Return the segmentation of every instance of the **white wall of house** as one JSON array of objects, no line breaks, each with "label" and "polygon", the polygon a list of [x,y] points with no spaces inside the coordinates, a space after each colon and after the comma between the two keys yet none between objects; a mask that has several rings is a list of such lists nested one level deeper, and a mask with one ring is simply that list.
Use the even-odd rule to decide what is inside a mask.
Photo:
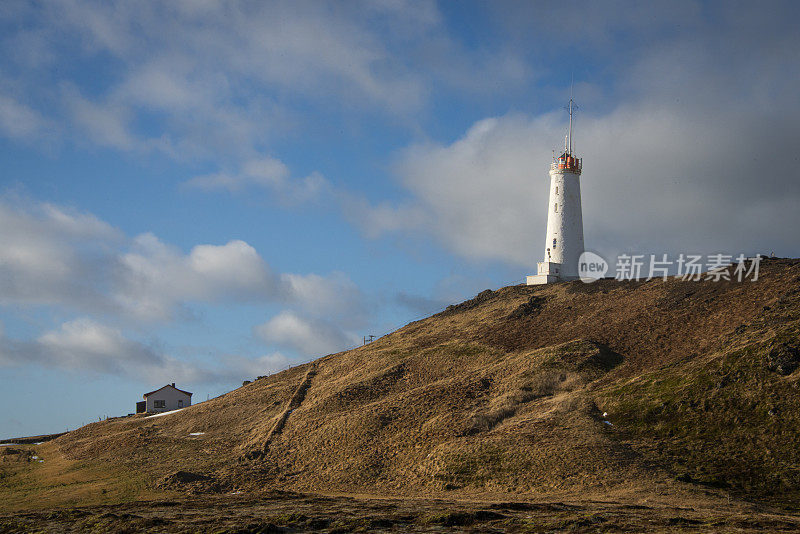
[{"label": "white wall of house", "polygon": [[[191,396],[186,394],[172,386],[168,385],[154,392],[146,397],[146,412],[161,412],[173,410],[186,407],[191,405]],[[159,402],[163,400],[163,405]]]}]

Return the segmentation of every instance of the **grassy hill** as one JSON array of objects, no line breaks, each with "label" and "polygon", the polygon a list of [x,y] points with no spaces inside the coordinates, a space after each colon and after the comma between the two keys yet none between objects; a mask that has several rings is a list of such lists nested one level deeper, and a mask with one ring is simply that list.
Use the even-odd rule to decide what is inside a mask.
[{"label": "grassy hill", "polygon": [[800,369],[800,260],[764,260],[758,282],[622,281],[575,282],[536,287],[516,286],[485,292],[430,318],[415,322],[364,347],[332,355],[256,381],[216,399],[158,418],[131,417],[94,423],[34,448],[44,462],[28,462],[30,450],[0,451],[0,501],[6,510],[94,503],[114,503],[191,494],[282,491],[460,498],[589,498],[633,501],[748,499],[792,509],[800,498]]}]

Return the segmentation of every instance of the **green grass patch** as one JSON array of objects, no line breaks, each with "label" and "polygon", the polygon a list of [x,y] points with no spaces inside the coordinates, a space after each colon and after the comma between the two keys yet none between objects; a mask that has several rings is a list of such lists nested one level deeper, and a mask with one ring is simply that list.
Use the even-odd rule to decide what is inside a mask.
[{"label": "green grass patch", "polygon": [[[603,406],[616,426],[654,454],[674,471],[678,480],[710,486],[730,489],[743,495],[756,498],[791,497],[796,500],[800,495],[800,423],[798,375],[785,377],[770,370],[765,363],[770,344],[757,344],[722,355],[703,364],[669,368],[647,375],[643,379],[605,392]],[[797,340],[784,334],[781,339]]]}]

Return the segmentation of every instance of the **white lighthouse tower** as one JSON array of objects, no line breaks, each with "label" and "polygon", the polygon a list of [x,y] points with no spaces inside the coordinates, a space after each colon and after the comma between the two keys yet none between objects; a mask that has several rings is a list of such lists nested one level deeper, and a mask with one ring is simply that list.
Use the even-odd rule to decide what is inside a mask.
[{"label": "white lighthouse tower", "polygon": [[584,250],[580,181],[583,161],[574,155],[572,148],[573,100],[569,100],[569,128],[565,143],[564,152],[550,165],[550,188],[544,260],[538,263],[537,275],[527,276],[527,285],[545,284],[562,281],[579,279],[578,268],[579,259]]}]

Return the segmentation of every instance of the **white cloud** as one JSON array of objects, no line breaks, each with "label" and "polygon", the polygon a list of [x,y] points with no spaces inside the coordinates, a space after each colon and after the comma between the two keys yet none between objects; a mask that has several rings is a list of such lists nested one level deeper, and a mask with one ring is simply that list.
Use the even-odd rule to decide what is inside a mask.
[{"label": "white cloud", "polygon": [[[584,158],[583,189],[584,221],[587,247],[610,254],[626,249],[636,252],[766,252],[776,250],[795,255],[797,251],[792,228],[800,227],[800,186],[767,169],[793,150],[790,145],[800,132],[776,113],[742,111],[717,117],[713,121],[678,107],[637,105],[621,106],[605,116],[580,118],[577,128],[577,152]],[[426,145],[409,148],[398,165],[397,173],[414,200],[393,208],[384,204],[373,207],[362,205],[358,212],[351,203],[345,212],[370,236],[388,232],[419,233],[422,229],[456,254],[474,260],[498,260],[521,266],[533,266],[542,256],[549,179],[547,174],[551,147],[557,146],[562,127],[551,114],[533,118],[512,115],[478,121],[463,137],[449,145]]]},{"label": "white cloud", "polygon": [[85,48],[92,53],[106,51],[119,55],[132,52],[138,44],[132,31],[135,26],[135,20],[133,16],[138,10],[141,16],[150,11],[143,6],[135,7],[124,3],[115,5],[109,4],[94,4],[76,0],[66,0],[52,6],[43,13],[36,13],[48,22],[60,28],[80,28],[79,36]]},{"label": "white cloud", "polygon": [[537,185],[543,190],[547,183],[545,177],[537,178],[532,169],[545,167],[550,157],[550,150],[545,148],[546,133],[557,128],[552,117],[547,116],[531,122],[520,115],[480,120],[459,140],[447,146],[429,144],[410,147],[402,157],[397,169],[403,185],[413,194],[414,202],[393,209],[385,204],[359,211],[347,210],[369,236],[384,231],[419,232],[422,228],[460,255],[473,259],[498,259],[523,265],[532,261],[534,243],[538,236],[531,236],[536,203]]},{"label": "white cloud", "polygon": [[229,292],[245,290],[250,291],[254,288],[261,287],[268,289],[271,282],[271,277],[265,261],[261,258],[253,247],[240,240],[234,240],[223,246],[205,245],[199,245],[193,248],[189,256],[189,265],[192,270],[210,281],[212,285],[223,288]]},{"label": "white cloud", "polygon": [[259,375],[271,374],[287,367],[295,361],[278,352],[255,358],[248,358],[236,355],[221,355],[213,365],[189,360],[180,360],[150,346],[128,338],[117,328],[107,326],[86,317],[82,317],[65,323],[31,341],[21,341],[5,338],[0,328],[0,366],[40,365],[75,372],[86,372],[127,377],[147,382],[179,381],[185,383],[228,383]]},{"label": "white cloud", "polygon": [[186,256],[178,250],[163,243],[150,233],[136,237],[133,243],[132,251],[122,255],[118,272],[116,297],[123,307],[141,318],[165,320],[172,316],[176,308],[186,302],[273,302],[300,307],[318,316],[324,315],[341,324],[363,323],[365,317],[364,296],[347,276],[338,272],[328,275],[283,273],[273,274],[268,265],[253,247],[242,241],[232,241],[223,246],[197,245]]},{"label": "white cloud", "polygon": [[317,199],[326,191],[331,192],[330,184],[320,173],[314,172],[307,176],[299,179],[291,177],[289,169],[284,163],[277,159],[268,157],[249,160],[244,163],[240,172],[236,173],[223,172],[199,176],[189,179],[184,185],[193,188],[205,190],[225,189],[231,192],[237,192],[247,188],[254,187],[266,188],[276,194],[277,198],[281,201],[288,204],[298,204]]},{"label": "white cloud", "polygon": [[7,95],[0,94],[0,132],[11,138],[22,139],[38,138],[47,134],[48,127],[50,126],[49,122],[37,111]]},{"label": "white cloud", "polygon": [[0,235],[0,304],[9,305],[48,306],[56,305],[74,311],[108,314],[121,319],[133,317],[144,321],[166,321],[175,317],[176,313],[195,303],[268,303],[299,307],[317,317],[325,315],[338,324],[348,325],[361,324],[366,320],[365,297],[346,275],[336,272],[326,276],[316,274],[273,273],[267,261],[249,244],[240,240],[232,240],[223,245],[201,244],[186,253],[148,233],[129,240],[120,232],[90,214],[76,212],[50,204],[37,204],[8,198],[0,202],[0,225],[4,230]]},{"label": "white cloud", "polygon": [[115,296],[122,306],[139,317],[151,319],[168,319],[173,313],[175,307],[184,302],[195,301],[210,302],[271,300],[276,292],[275,281],[266,263],[251,246],[242,241],[232,241],[222,246],[198,245],[187,255],[163,243],[153,234],[143,234],[133,240],[131,251],[120,256]]},{"label": "white cloud", "polygon": [[116,87],[112,97],[116,100],[141,106],[146,109],[173,112],[188,112],[199,109],[214,100],[216,92],[222,87],[211,79],[197,80],[192,78],[192,63],[185,58],[179,56],[173,57],[158,56],[152,60],[139,66],[127,75],[124,81]]},{"label": "white cloud", "polygon": [[348,328],[362,326],[368,321],[367,314],[366,298],[356,284],[345,274],[341,272],[335,272],[325,276],[310,274],[304,275],[289,273],[282,274],[280,278],[281,283],[280,290],[284,301],[299,306],[305,313]]},{"label": "white cloud", "polygon": [[369,238],[376,238],[386,233],[399,232],[413,233],[428,231],[433,227],[434,222],[431,218],[431,214],[421,203],[409,202],[405,204],[395,205],[385,201],[373,206],[364,197],[345,191],[337,191],[336,197],[340,204],[344,217],[354,224]]},{"label": "white cloud", "polygon": [[[43,105],[31,107],[27,122],[47,107],[47,118],[79,127],[79,142],[87,135],[93,143],[125,150],[158,150],[178,159],[206,158],[220,164],[235,159],[244,161],[262,152],[273,134],[291,132],[319,121],[320,114],[380,113],[414,126],[441,85],[459,91],[495,91],[502,87],[519,87],[528,76],[525,63],[516,48],[471,50],[452,37],[435,3],[393,1],[338,4],[286,2],[252,3],[173,2],[162,4],[135,5],[127,2],[70,1],[23,6],[7,17],[16,22],[0,44],[11,58],[21,49],[31,50],[37,60],[21,63],[14,79]],[[43,65],[77,60],[102,63],[100,82],[82,80],[67,69],[43,69]],[[9,110],[18,116],[24,109]]]},{"label": "white cloud", "polygon": [[129,150],[143,146],[141,142],[130,129],[132,111],[129,106],[116,102],[106,102],[88,99],[81,95],[75,87],[70,87],[65,90],[64,103],[72,120],[89,138],[93,142],[99,145],[125,150]]},{"label": "white cloud", "polygon": [[0,336],[0,363],[7,365],[18,365],[35,364],[75,371],[89,371],[99,373],[145,377],[169,364],[169,358],[158,353],[152,348],[138,342],[125,338],[120,330],[96,322],[88,318],[82,317],[62,324],[59,328],[46,332],[34,340],[28,341],[11,340]]},{"label": "white cloud", "polygon": [[266,342],[289,348],[298,352],[305,356],[319,357],[345,349],[358,343],[358,337],[344,332],[340,329],[328,322],[304,318],[291,311],[284,311],[262,324],[255,327],[254,331],[257,336]]},{"label": "white cloud", "polygon": [[242,176],[256,184],[260,185],[275,186],[284,183],[289,177],[289,171],[285,164],[274,158],[267,157],[257,160],[251,160],[244,165]]},{"label": "white cloud", "polygon": [[57,330],[48,332],[39,337],[36,343],[44,360],[59,367],[78,370],[82,369],[103,372],[119,373],[126,367],[154,366],[163,362],[162,358],[150,349],[140,344],[125,339],[119,330],[99,324],[89,319],[82,318],[65,323]]},{"label": "white cloud", "polygon": [[[687,40],[662,37],[637,52],[622,69],[617,82],[626,99],[616,102],[605,100],[595,87],[577,86],[577,99],[589,101],[576,117],[576,149],[584,159],[582,182],[586,247],[612,255],[624,250],[645,253],[775,252],[785,255],[798,255],[794,229],[800,225],[800,181],[794,179],[794,142],[800,134],[800,108],[795,97],[800,79],[791,67],[787,46],[792,40],[783,24],[762,34],[758,30],[771,26],[764,13],[727,13],[726,24]],[[370,237],[391,232],[428,235],[461,257],[482,261],[497,260],[531,270],[542,257],[551,149],[559,150],[567,125],[564,111],[531,116],[513,113],[477,121],[454,142],[415,144],[401,153],[395,171],[410,200],[372,205],[345,198],[342,211]],[[751,36],[742,42],[732,36],[733,28],[746,27]]]},{"label": "white cloud", "polygon": [[109,225],[91,215],[47,204],[31,204],[19,199],[10,198],[0,201],[0,261],[0,304],[22,303],[38,305],[71,304],[81,308],[99,305],[108,281],[107,273],[98,270],[98,266],[110,260],[111,250],[122,238],[121,234]]},{"label": "white cloud", "polygon": [[390,54],[380,36],[370,28],[368,20],[362,20],[347,9],[336,9],[331,6],[308,4],[302,7],[296,3],[278,3],[270,5],[269,9],[240,13],[236,25],[238,40],[228,43],[238,48],[238,55],[231,48],[225,51],[232,62],[232,67],[271,85],[319,98],[321,87],[328,94],[336,94],[339,100],[354,106],[366,104],[383,107],[395,112],[418,108],[423,101],[425,89],[420,79]]}]

